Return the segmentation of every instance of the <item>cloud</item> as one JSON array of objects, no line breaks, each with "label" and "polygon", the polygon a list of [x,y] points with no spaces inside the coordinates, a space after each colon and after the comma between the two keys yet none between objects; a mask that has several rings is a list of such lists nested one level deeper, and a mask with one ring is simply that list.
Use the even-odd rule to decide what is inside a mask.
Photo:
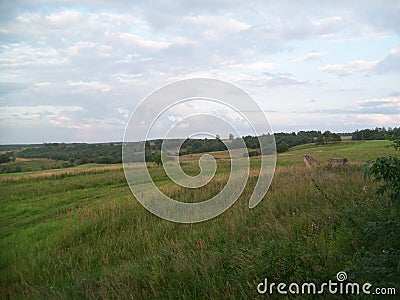
[{"label": "cloud", "polygon": [[387,97],[385,98],[380,98],[364,100],[361,100],[354,103],[345,107],[332,109],[319,109],[313,112],[321,113],[334,114],[360,114],[364,115],[371,114],[375,115],[379,114],[394,115],[400,115],[400,97]]},{"label": "cloud", "polygon": [[322,52],[314,51],[309,53],[304,56],[295,59],[292,61],[299,62],[304,62],[312,60],[317,60],[328,55],[328,52]]},{"label": "cloud", "polygon": [[26,84],[17,82],[0,82],[0,95],[3,94],[3,95],[6,94],[12,93],[20,90],[26,88]]},{"label": "cloud", "polygon": [[390,51],[390,52],[386,57],[379,61],[377,65],[376,66],[375,71],[378,73],[400,73],[400,46],[398,46]]},{"label": "cloud", "polygon": [[[400,116],[398,115],[377,114],[358,114],[354,117],[357,122],[357,124],[362,124],[367,127],[380,126],[379,127],[387,126],[387,124],[399,124],[400,120]],[[371,126],[371,124],[375,124],[373,125]]]},{"label": "cloud", "polygon": [[234,63],[231,64],[227,63],[223,65],[227,67],[228,68],[245,71],[256,71],[261,72],[270,71],[276,68],[278,64],[271,62],[267,62],[257,61],[259,62],[249,63],[250,64]]},{"label": "cloud", "polygon": [[[290,110],[294,102],[303,107],[311,99],[317,98],[322,110],[358,99],[366,99],[366,89],[378,98],[383,97],[382,90],[396,91],[395,87],[389,87],[400,69],[399,48],[386,49],[399,35],[398,17],[399,7],[397,2],[388,0],[384,5],[377,1],[345,1],[325,2],[316,6],[310,0],[290,3],[283,1],[255,1],[250,4],[244,1],[202,1],[195,4],[190,1],[119,1],[113,4],[100,0],[79,1],[73,0],[68,2],[23,0],[19,1],[0,1],[0,104],[8,116],[1,124],[8,132],[13,125],[15,136],[11,140],[26,140],[23,127],[35,127],[37,131],[30,134],[42,142],[41,134],[47,138],[63,135],[63,140],[81,138],[87,141],[110,135],[120,136],[127,115],[145,95],[160,86],[179,79],[195,77],[214,77],[241,85],[262,98],[275,99],[265,103],[268,110]],[[326,72],[343,76],[354,74],[370,74],[390,76],[385,88],[380,82],[356,82],[349,76],[347,85],[353,93],[342,93],[346,88],[337,87],[336,82],[323,79]],[[370,45],[379,53],[388,53],[374,60],[364,54],[357,41]],[[314,70],[292,62],[317,62],[325,58],[330,64]],[[42,110],[46,107],[79,107],[82,109],[50,113]],[[343,54],[331,48],[338,47],[358,52],[359,56]],[[355,110],[373,109],[360,104]],[[382,112],[391,108],[375,105]],[[341,100],[331,104],[326,103],[336,97]],[[345,57],[358,57],[347,63]],[[278,126],[283,123],[284,118],[277,118]],[[315,125],[325,122],[323,117]],[[70,128],[60,128],[66,123]],[[93,126],[84,128],[85,123]]]},{"label": "cloud", "polygon": [[400,46],[391,50],[389,54],[380,60],[372,61],[358,60],[349,62],[345,64],[340,64],[328,65],[320,68],[321,71],[336,74],[340,76],[345,76],[350,75],[356,73],[365,73],[370,71],[378,74],[383,73],[388,73],[392,72],[396,73],[400,72]]},{"label": "cloud", "polygon": [[320,68],[321,71],[336,74],[340,76],[345,76],[360,72],[366,72],[374,69],[378,63],[378,61],[373,61],[355,60],[357,61],[352,61],[345,64],[339,64],[329,65]]},{"label": "cloud", "polygon": [[279,72],[273,73],[275,72],[262,72],[263,76],[252,76],[248,75],[248,76],[237,81],[241,84],[253,86],[263,87],[267,87],[271,88],[283,86],[300,85],[304,85],[308,83],[306,81],[302,81],[295,79],[291,73]]},{"label": "cloud", "polygon": [[400,114],[400,97],[389,97],[385,98],[367,100],[364,100],[359,102],[359,110],[364,113],[387,114],[387,115],[396,114]]},{"label": "cloud", "polygon": [[67,84],[73,87],[80,87],[92,89],[101,91],[102,92],[108,92],[113,88],[108,84],[94,81],[90,82],[76,81],[78,82],[70,81]]},{"label": "cloud", "polygon": [[83,108],[78,106],[60,106],[49,105],[45,106],[4,106],[0,112],[0,119],[23,118],[21,119],[31,118],[35,118],[38,116],[42,117],[43,116],[58,116],[62,113],[69,112],[74,112],[83,110]]},{"label": "cloud", "polygon": [[283,77],[275,77],[273,78],[254,78],[244,79],[237,81],[242,85],[246,85],[254,87],[266,87],[273,88],[285,86],[300,85],[304,85],[308,82],[304,81],[300,81],[293,78]]},{"label": "cloud", "polygon": [[227,17],[223,16],[209,15],[199,15],[195,16],[186,16],[182,17],[181,22],[185,25],[196,29],[204,34],[205,36],[213,38],[214,36],[223,34],[224,33],[231,33],[240,32],[248,29],[252,26],[244,22],[241,22],[232,18]]}]

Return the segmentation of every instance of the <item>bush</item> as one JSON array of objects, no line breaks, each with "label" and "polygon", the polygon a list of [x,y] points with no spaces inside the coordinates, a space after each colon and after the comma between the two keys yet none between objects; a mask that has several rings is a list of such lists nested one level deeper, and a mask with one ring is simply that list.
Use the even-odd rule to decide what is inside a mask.
[{"label": "bush", "polygon": [[10,157],[6,156],[8,155],[2,154],[0,156],[0,163],[5,163],[11,161]]},{"label": "bush", "polygon": [[162,163],[161,152],[158,152],[153,155],[154,162],[158,165],[162,165]]},{"label": "bush", "polygon": [[285,152],[289,150],[289,145],[284,141],[280,143],[277,146],[277,152],[280,153]]},{"label": "bush", "polygon": [[384,182],[377,190],[377,194],[381,196],[386,192],[388,192],[392,201],[400,201],[400,158],[399,160],[400,139],[392,137],[390,146],[396,150],[397,156],[378,157],[377,159],[369,161],[363,166],[364,172],[364,177],[367,178],[374,177],[374,182]]},{"label": "bush", "polygon": [[[248,157],[250,157],[259,156],[260,154],[260,152],[256,151],[248,151]],[[243,156],[246,157],[246,153],[243,153]]]}]

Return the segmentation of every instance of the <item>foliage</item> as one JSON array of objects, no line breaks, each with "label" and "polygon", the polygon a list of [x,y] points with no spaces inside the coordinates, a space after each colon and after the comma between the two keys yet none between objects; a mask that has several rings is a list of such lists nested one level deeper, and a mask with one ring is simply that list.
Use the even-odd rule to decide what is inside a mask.
[{"label": "foliage", "polygon": [[3,163],[5,163],[11,161],[11,158],[5,154],[0,154],[0,164]]},{"label": "foliage", "polygon": [[318,136],[315,142],[317,145],[321,145],[325,144],[325,142],[323,136],[321,135],[322,136]]},{"label": "foliage", "polygon": [[[253,151],[248,151],[248,157],[250,157],[259,156],[260,154],[260,152],[256,150],[251,150]],[[246,156],[245,152],[243,155],[244,156]]]},{"label": "foliage", "polygon": [[356,131],[352,133],[352,140],[382,140],[386,139],[387,136],[391,136],[400,137],[400,127],[389,128],[387,129],[384,127],[381,128],[377,127],[374,129],[370,129],[356,130]]},{"label": "foliage", "polygon": [[22,144],[10,144],[6,145],[0,145],[0,151],[8,151],[21,150],[27,147],[37,147],[41,145],[39,144],[28,144],[30,145]]},{"label": "foliage", "polygon": [[276,148],[278,153],[280,153],[285,152],[289,150],[289,146],[286,141],[282,141],[282,142],[278,144]]},{"label": "foliage", "polygon": [[325,131],[322,135],[323,140],[324,144],[327,144],[331,142],[340,142],[341,140],[341,138],[339,134],[333,133],[329,131]]},{"label": "foliage", "polygon": [[400,161],[399,157],[400,139],[392,137],[390,146],[394,148],[397,152],[397,156],[382,156],[370,161],[363,165],[364,172],[364,177],[367,178],[374,177],[374,182],[384,182],[376,191],[378,195],[382,196],[386,192],[388,192],[392,201],[400,201]]},{"label": "foliage", "polygon": [[89,163],[98,163],[103,164],[118,163],[122,163],[122,156],[121,143],[109,143],[95,144],[75,143],[71,144],[59,143],[52,143],[48,144],[46,143],[37,147],[28,147],[16,153],[17,156],[23,158],[47,158],[57,160],[69,161],[71,164],[78,165]]},{"label": "foliage", "polygon": [[158,152],[154,154],[153,157],[154,162],[158,165],[162,165],[162,159],[161,152]]},{"label": "foliage", "polygon": [[189,138],[184,141],[180,150],[179,155],[180,155],[209,152],[220,151],[227,150],[227,149],[223,141],[218,138],[212,139],[189,139]]}]

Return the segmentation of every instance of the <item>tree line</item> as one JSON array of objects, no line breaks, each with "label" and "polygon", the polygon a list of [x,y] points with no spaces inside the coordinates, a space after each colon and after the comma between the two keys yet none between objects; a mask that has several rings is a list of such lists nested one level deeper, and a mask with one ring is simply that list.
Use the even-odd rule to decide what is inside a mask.
[{"label": "tree line", "polygon": [[[47,158],[55,160],[68,162],[69,166],[90,163],[94,163],[109,164],[122,162],[122,143],[100,143],[96,144],[76,143],[67,144],[65,143],[43,143],[45,144],[23,145],[0,145],[0,150],[4,150],[0,157],[0,163],[5,163],[15,160],[15,157],[28,158]],[[179,155],[219,151],[227,150],[224,142],[230,143],[230,148],[237,148],[242,146],[242,138],[248,150],[250,156],[260,155],[260,142],[265,141],[266,154],[274,152],[274,147],[271,147],[271,136],[267,134],[258,137],[249,135],[235,138],[231,133],[228,140],[222,141],[218,135],[214,138],[194,139],[186,139],[183,143],[179,150]],[[322,132],[320,131],[312,130],[287,133],[283,132],[275,133],[274,136],[276,144],[276,152],[281,153],[287,151],[292,147],[299,145],[312,143],[317,144],[322,144],[337,143],[341,141],[340,135],[329,131]],[[351,134],[353,140],[361,140],[384,139],[388,136],[395,136],[400,137],[400,127],[390,128],[382,128],[357,130]],[[145,157],[146,161],[151,162],[155,160],[155,155],[161,151],[162,139],[145,141]],[[178,147],[182,142],[178,140],[168,140],[168,143],[171,148]],[[139,154],[143,146],[143,142],[138,142],[135,151]]]},{"label": "tree line", "polygon": [[381,127],[377,127],[374,129],[369,129],[357,130],[353,133],[352,134],[352,140],[383,140],[388,138],[389,137],[395,137],[400,138],[400,127],[388,128],[387,130],[385,127],[379,128]]},{"label": "tree line", "polygon": [[105,164],[122,163],[122,143],[109,143],[97,144],[75,143],[71,144],[61,143],[46,143],[39,146],[31,147],[16,152],[16,157],[27,158],[47,158],[55,160],[67,161],[72,165],[79,165],[87,163],[96,163]]}]

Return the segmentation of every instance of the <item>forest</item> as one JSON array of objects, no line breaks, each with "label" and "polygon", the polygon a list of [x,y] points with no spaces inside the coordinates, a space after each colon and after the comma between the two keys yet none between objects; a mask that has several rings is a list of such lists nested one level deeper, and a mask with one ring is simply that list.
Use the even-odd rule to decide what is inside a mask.
[{"label": "forest", "polygon": [[387,130],[385,127],[379,128],[378,127],[374,129],[370,129],[356,130],[352,135],[352,140],[382,140],[387,139],[388,136],[391,136],[400,137],[400,127],[388,128]]}]

